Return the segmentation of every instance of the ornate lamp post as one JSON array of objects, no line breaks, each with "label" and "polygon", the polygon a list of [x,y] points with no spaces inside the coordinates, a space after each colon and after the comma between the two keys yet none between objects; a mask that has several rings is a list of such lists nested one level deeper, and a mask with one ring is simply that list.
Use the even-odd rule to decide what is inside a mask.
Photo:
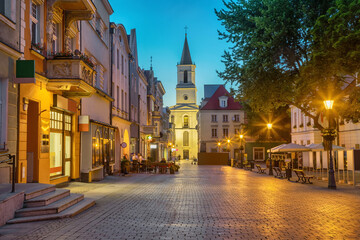
[{"label": "ornate lamp post", "polygon": [[[270,147],[270,160],[269,171],[269,175],[273,175],[272,161],[272,157],[271,153],[272,155],[271,149]],[[272,123],[267,123],[267,129],[270,131],[272,128]]]},{"label": "ornate lamp post", "polygon": [[333,125],[334,120],[332,114],[332,110],[334,102],[334,100],[325,100],[324,103],[327,115],[328,123],[328,128],[327,128],[322,131],[323,135],[324,142],[324,146],[329,152],[329,169],[328,184],[328,188],[331,189],[336,189],[336,184],[335,180],[333,163],[332,152],[332,143],[336,136],[336,130]]},{"label": "ornate lamp post", "polygon": [[242,153],[243,147],[242,143],[244,136],[243,134],[240,134],[239,138],[240,136],[240,168],[243,168],[243,158]]}]

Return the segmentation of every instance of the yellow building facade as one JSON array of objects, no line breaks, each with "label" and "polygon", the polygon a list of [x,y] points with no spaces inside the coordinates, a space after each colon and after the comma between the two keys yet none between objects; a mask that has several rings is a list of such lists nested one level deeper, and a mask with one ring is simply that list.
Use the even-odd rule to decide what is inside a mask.
[{"label": "yellow building facade", "polygon": [[195,73],[196,65],[192,62],[186,35],[180,64],[177,65],[177,74],[176,97],[176,105],[171,107],[170,108],[170,120],[175,126],[175,147],[177,151],[176,155],[183,159],[193,159],[197,158],[198,150],[198,114],[199,108],[196,102],[197,89],[195,83]]}]

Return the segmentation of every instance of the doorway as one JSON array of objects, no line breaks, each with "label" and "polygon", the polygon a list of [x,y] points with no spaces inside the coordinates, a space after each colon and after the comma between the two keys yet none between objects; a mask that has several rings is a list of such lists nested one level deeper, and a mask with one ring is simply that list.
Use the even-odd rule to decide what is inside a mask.
[{"label": "doorway", "polygon": [[183,150],[183,159],[189,159],[189,150]]},{"label": "doorway", "polygon": [[29,103],[27,113],[27,182],[30,183],[39,181],[39,161],[38,159],[39,153],[38,151],[39,147],[39,103],[34,101],[29,100]]}]

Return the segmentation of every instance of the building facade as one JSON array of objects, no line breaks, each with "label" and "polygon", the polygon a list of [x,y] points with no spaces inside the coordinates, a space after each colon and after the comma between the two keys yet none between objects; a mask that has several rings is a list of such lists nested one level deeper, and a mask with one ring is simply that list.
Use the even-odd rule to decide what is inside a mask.
[{"label": "building facade", "polygon": [[81,99],[81,116],[89,116],[90,121],[89,126],[89,131],[83,131],[81,134],[81,179],[85,181],[102,180],[105,175],[113,172],[115,165],[115,135],[116,127],[111,124],[112,118],[112,103],[114,100],[111,94],[112,85],[111,80],[112,73],[111,68],[111,62],[110,21],[110,15],[114,12],[107,0],[93,2],[96,8],[91,21],[81,21],[80,26],[81,32],[80,47],[80,51],[85,53],[93,64],[95,71],[93,83],[96,92],[89,97]]},{"label": "building facade", "polygon": [[[244,148],[246,139],[248,138],[244,132],[243,127],[245,120],[245,113],[240,103],[236,102],[223,85],[205,85],[204,88],[205,97],[202,102],[199,112],[199,132],[200,152],[229,152],[229,158],[239,159],[241,146]],[[240,139],[240,134],[244,135],[245,139]]]},{"label": "building facade", "polygon": [[195,73],[196,65],[192,62],[187,39],[187,35],[185,35],[185,40],[180,63],[177,66],[176,106],[170,107],[171,114],[170,119],[171,123],[175,124],[175,146],[178,151],[177,155],[184,159],[193,159],[197,158],[197,154],[199,149],[198,144],[198,120],[197,116],[199,109],[198,105],[196,103],[196,96],[197,90],[195,82]]},{"label": "building facade", "polygon": [[131,55],[131,51],[128,42],[127,34],[125,28],[122,24],[115,25],[117,24],[111,23],[111,32],[112,72],[112,96],[114,100],[112,104],[112,125],[116,127],[115,138],[115,166],[118,170],[120,167],[121,158],[125,155],[129,155],[130,141],[130,127],[131,123],[129,117],[129,102],[127,96],[129,96],[129,56]]},{"label": "building facade", "polygon": [[[21,36],[21,30],[24,30],[24,26],[21,24],[24,20],[25,8],[25,1],[21,0],[7,0],[1,2],[0,9],[0,153],[17,154],[17,146],[18,140],[17,136],[18,126],[18,104],[17,102],[19,85],[14,82],[16,66],[16,60],[23,57],[25,40],[18,41]],[[10,183],[12,168],[7,164],[0,164],[0,183]]]}]

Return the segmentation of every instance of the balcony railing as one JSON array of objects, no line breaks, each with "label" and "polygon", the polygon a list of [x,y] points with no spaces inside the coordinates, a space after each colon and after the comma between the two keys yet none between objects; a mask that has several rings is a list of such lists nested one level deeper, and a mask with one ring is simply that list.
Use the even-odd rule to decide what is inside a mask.
[{"label": "balcony railing", "polygon": [[88,96],[95,92],[95,70],[92,68],[91,63],[87,63],[79,57],[75,56],[64,56],[60,57],[53,57],[53,59],[47,59],[47,77],[49,80],[47,88],[50,90],[59,90],[64,92],[64,94],[79,96]]}]

